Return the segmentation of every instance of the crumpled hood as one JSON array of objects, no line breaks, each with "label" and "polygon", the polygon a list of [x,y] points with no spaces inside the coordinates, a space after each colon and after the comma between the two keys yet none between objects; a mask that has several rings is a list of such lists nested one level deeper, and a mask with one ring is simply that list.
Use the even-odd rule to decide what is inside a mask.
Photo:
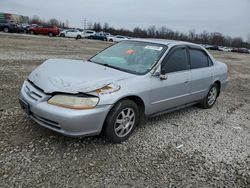
[{"label": "crumpled hood", "polygon": [[29,75],[28,79],[41,89],[46,93],[60,92],[73,93],[87,93],[103,87],[111,83],[121,80],[130,78],[134,76],[134,75],[93,63],[87,61],[85,62],[81,60],[57,59],[49,59],[37,68]]}]

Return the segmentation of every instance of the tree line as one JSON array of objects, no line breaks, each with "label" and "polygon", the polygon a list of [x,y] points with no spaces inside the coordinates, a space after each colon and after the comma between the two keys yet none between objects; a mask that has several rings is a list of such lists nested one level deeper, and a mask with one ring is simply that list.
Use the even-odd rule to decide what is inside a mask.
[{"label": "tree line", "polygon": [[48,20],[41,19],[39,16],[35,15],[31,18],[29,18],[29,22],[27,23],[32,24],[37,24],[48,25],[52,25],[56,26],[60,28],[69,28],[69,23],[67,19],[66,22],[62,22],[56,19],[57,18],[52,18]]},{"label": "tree line", "polygon": [[[250,33],[247,41],[245,41],[240,37],[236,37],[226,36],[221,33],[217,32],[210,32],[204,31],[200,33],[196,33],[194,29],[186,33],[173,30],[164,26],[158,28],[153,25],[145,29],[144,28],[136,27],[132,30],[126,29],[121,28],[119,29],[112,27],[107,23],[102,24],[98,22],[93,23],[89,22],[84,29],[89,29],[94,30],[98,32],[102,31],[110,33],[113,35],[122,35],[131,37],[146,38],[157,38],[173,40],[178,40],[191,42],[199,44],[203,44],[223,46],[231,47],[246,48],[250,48]],[[43,20],[37,16],[34,16],[28,20],[30,24],[46,24],[53,25],[57,26],[61,28],[69,28],[69,21],[61,22],[54,18],[47,21]]]},{"label": "tree line", "polygon": [[114,27],[110,27],[108,23],[104,23],[102,26],[100,23],[88,23],[88,29],[92,29],[96,31],[102,31],[110,33],[114,35],[121,35],[133,37],[146,38],[157,38],[173,40],[178,40],[191,42],[199,44],[203,44],[223,46],[232,47],[246,48],[250,48],[250,34],[247,42],[245,41],[240,37],[234,37],[226,36],[221,33],[217,32],[210,32],[204,31],[200,33],[196,33],[195,30],[191,30],[187,33],[176,31],[175,31],[164,26],[158,28],[154,25],[147,28],[148,29],[139,28],[141,27],[136,27],[132,30],[124,29],[115,29]]}]

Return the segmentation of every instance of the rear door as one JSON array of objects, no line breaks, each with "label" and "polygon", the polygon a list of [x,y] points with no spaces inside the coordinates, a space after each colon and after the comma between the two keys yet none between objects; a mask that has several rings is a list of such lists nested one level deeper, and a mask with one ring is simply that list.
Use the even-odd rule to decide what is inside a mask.
[{"label": "rear door", "polygon": [[158,77],[152,77],[152,83],[151,85],[152,89],[150,97],[151,105],[150,113],[152,114],[179,106],[188,103],[189,96],[190,90],[190,81],[191,77],[190,68],[187,49],[185,46],[179,46],[171,50],[165,58],[162,63],[162,69],[166,70],[167,80],[162,80]]},{"label": "rear door", "polygon": [[213,75],[214,77],[213,70],[213,64],[210,58],[206,52],[203,49],[195,48],[190,47],[188,51],[189,51],[190,60],[191,64],[191,93],[190,97],[192,101],[203,99],[206,95],[213,81]]}]

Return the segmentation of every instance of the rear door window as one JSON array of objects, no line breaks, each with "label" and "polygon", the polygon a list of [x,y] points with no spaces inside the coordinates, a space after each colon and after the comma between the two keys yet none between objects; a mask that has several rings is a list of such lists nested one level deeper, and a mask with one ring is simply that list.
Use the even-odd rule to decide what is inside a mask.
[{"label": "rear door window", "polygon": [[208,67],[210,63],[209,64],[209,59],[207,55],[204,51],[195,49],[189,49],[191,64],[191,69],[195,69],[200,68]]}]

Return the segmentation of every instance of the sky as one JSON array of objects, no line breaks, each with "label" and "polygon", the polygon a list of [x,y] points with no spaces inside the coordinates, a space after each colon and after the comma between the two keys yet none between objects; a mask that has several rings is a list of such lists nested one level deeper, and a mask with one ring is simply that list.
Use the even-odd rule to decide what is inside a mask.
[{"label": "sky", "polygon": [[106,1],[98,0],[0,0],[0,12],[14,13],[29,16],[37,15],[42,18],[45,19],[55,18],[61,21],[69,20],[69,25],[73,27],[79,27],[83,28],[84,22],[84,18],[86,18],[87,22],[108,22],[110,26],[117,28],[133,29],[135,27],[139,27],[146,28],[152,25],[159,27],[164,26],[173,30],[177,30],[181,32],[187,32],[194,29],[197,33],[199,33],[205,30],[212,32],[220,32],[226,35],[237,37],[241,37],[246,40],[246,39],[250,38],[250,0],[104,0]]}]

